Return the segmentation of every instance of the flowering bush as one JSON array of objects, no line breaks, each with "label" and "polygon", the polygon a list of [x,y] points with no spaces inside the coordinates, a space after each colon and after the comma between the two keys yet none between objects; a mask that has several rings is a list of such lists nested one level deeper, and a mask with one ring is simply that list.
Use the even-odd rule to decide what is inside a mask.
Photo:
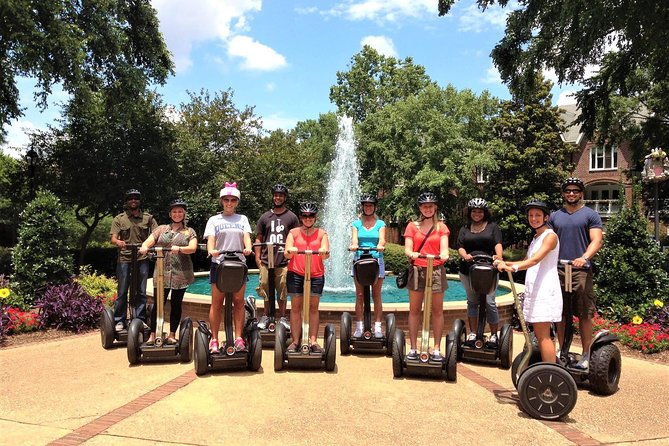
[{"label": "flowering bush", "polygon": [[117,283],[115,279],[106,277],[104,274],[99,274],[93,271],[89,264],[81,267],[80,274],[74,279],[90,296],[95,297],[101,300],[105,306],[109,308],[113,307],[114,302],[116,298]]},{"label": "flowering bush", "polygon": [[38,316],[36,313],[29,311],[23,311],[14,307],[10,307],[6,309],[6,313],[8,320],[8,327],[7,334],[15,334],[34,331],[39,329],[40,327]]},{"label": "flowering bush", "polygon": [[102,301],[97,298],[91,297],[77,282],[73,281],[62,285],[49,285],[35,305],[40,311],[41,323],[43,327],[52,327],[79,332],[94,327],[98,324],[103,307]]},{"label": "flowering bush", "polygon": [[[593,327],[595,331],[606,329],[617,335],[622,344],[634,349],[643,353],[654,353],[665,350],[669,350],[669,333],[656,323],[643,322],[640,317],[631,323],[621,325],[603,318],[596,314],[593,320]],[[577,327],[578,318],[574,318]]]}]

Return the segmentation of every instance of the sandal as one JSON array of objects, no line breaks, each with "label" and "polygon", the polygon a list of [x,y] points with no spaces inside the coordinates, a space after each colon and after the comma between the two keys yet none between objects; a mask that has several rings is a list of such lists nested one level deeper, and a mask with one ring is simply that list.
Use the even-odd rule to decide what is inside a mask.
[{"label": "sandal", "polygon": [[165,342],[166,345],[175,345],[177,344],[177,340],[175,338],[169,337],[168,337]]},{"label": "sandal", "polygon": [[311,352],[318,353],[322,353],[322,348],[317,344],[319,343],[314,343],[310,345],[310,348]]},{"label": "sandal", "polygon": [[295,353],[296,352],[298,347],[296,343],[294,342],[290,344],[287,350],[287,352],[291,353]]}]

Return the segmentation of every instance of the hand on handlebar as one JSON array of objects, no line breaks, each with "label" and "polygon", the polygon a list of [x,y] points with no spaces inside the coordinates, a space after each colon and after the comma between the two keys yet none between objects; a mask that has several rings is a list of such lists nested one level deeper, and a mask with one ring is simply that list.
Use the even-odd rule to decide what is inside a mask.
[{"label": "hand on handlebar", "polygon": [[138,251],[139,251],[140,255],[141,253],[142,255],[147,253],[149,248],[147,247],[141,246],[143,247],[140,247]]},{"label": "hand on handlebar", "polygon": [[250,249],[244,248],[246,249],[242,249],[244,250],[242,251],[245,256],[249,256],[252,252],[252,250]]}]

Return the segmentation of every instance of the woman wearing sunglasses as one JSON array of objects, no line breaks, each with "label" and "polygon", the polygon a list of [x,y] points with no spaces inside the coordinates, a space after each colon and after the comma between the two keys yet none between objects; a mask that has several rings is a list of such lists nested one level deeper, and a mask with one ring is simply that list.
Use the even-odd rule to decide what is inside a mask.
[{"label": "woman wearing sunglasses", "polygon": [[315,226],[318,208],[314,202],[305,202],[300,204],[299,215],[301,226],[290,231],[287,238],[285,248],[285,256],[289,261],[286,281],[288,293],[291,298],[291,329],[292,342],[288,348],[288,352],[295,352],[300,344],[304,280],[305,276],[305,255],[295,255],[299,251],[312,250],[316,255],[312,257],[310,270],[311,276],[311,294],[309,324],[309,339],[311,350],[316,353],[322,352],[322,348],[317,344],[317,336],[319,325],[319,304],[325,281],[323,260],[329,258],[329,243],[326,231]]}]

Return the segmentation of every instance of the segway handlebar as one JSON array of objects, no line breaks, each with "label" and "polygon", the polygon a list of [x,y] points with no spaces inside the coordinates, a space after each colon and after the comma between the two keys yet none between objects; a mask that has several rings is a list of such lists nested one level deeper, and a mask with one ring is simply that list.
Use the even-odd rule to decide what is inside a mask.
[{"label": "segway handlebar", "polygon": [[485,254],[475,254],[477,255],[472,255],[472,261],[476,263],[487,263],[492,264],[494,260],[492,256]]},{"label": "segway handlebar", "polygon": [[424,254],[419,254],[418,258],[424,258],[426,259],[431,258],[436,260],[440,260],[442,256],[438,255]]},{"label": "segway handlebar", "polygon": [[352,252],[361,251],[364,253],[368,253],[373,251],[376,252],[380,252],[380,250],[376,248],[368,247],[359,247],[357,248],[349,248],[348,250]]},{"label": "segway handlebar", "polygon": [[[319,251],[315,250],[298,250],[297,252],[293,252],[293,254],[298,254],[302,255],[307,254],[317,255],[321,255],[321,253]],[[326,251],[322,254],[326,255],[330,253],[329,251]]]},{"label": "segway handlebar", "polygon": [[284,247],[285,243],[264,242],[256,242],[258,243],[253,243],[252,247],[261,246],[268,246],[272,245],[275,246]]}]

